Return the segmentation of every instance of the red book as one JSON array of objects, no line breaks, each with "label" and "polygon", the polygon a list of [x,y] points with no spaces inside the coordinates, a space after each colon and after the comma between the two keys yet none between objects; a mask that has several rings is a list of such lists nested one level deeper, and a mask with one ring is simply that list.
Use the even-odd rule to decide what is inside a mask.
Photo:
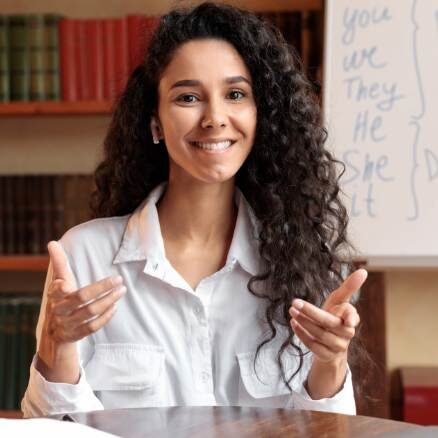
[{"label": "red book", "polygon": [[404,396],[404,421],[424,425],[438,425],[438,367],[402,367],[401,373]]},{"label": "red book", "polygon": [[121,93],[125,86],[129,71],[129,58],[128,31],[127,20],[124,18],[118,18],[116,19],[106,19],[103,21],[104,45],[104,97],[111,100]]},{"label": "red book", "polygon": [[103,24],[102,20],[96,19],[89,19],[85,21],[86,37],[87,63],[88,63],[87,67],[89,90],[89,97],[94,100],[104,100],[104,54],[103,31]]},{"label": "red book", "polygon": [[79,100],[91,100],[91,92],[89,80],[89,60],[87,59],[88,53],[87,34],[86,21],[82,19],[75,19],[75,27],[76,43],[75,60],[77,67],[77,92]]},{"label": "red book", "polygon": [[115,20],[115,29],[116,33],[115,44],[115,63],[116,61],[115,85],[116,95],[119,95],[123,90],[126,84],[130,72],[129,70],[130,66],[129,55],[128,27],[128,23],[125,17]]},{"label": "red book", "polygon": [[75,36],[75,22],[71,19],[61,19],[59,22],[59,35],[60,57],[61,94],[63,100],[68,101],[78,101],[77,71],[77,65],[75,61],[77,40]]},{"label": "red book", "polygon": [[147,51],[154,32],[158,26],[160,21],[160,16],[148,16],[147,15],[146,20],[145,39],[146,37],[145,46],[145,53]]},{"label": "red book", "polygon": [[115,32],[115,19],[103,19],[103,44],[104,66],[104,95],[105,99],[112,99],[114,94],[115,72],[116,67],[115,64],[115,52],[114,48]]},{"label": "red book", "polygon": [[147,17],[144,15],[128,15],[127,18],[128,28],[129,50],[129,69],[131,73],[138,65],[142,63],[146,51],[147,43]]}]

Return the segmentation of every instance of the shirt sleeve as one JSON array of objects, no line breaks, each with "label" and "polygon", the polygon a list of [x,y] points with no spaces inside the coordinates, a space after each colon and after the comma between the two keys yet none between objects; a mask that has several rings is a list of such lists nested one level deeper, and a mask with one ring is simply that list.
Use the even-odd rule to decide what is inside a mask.
[{"label": "shirt sleeve", "polygon": [[319,411],[332,412],[352,415],[356,415],[356,407],[353,388],[351,371],[347,365],[346,377],[343,386],[338,393],[336,393],[333,397],[315,400],[310,397],[305,387],[305,382],[303,382],[298,390],[293,393],[290,403],[294,409],[312,410]]},{"label": "shirt sleeve", "polygon": [[[86,338],[77,343],[79,359],[81,364],[80,369],[80,379],[77,384],[57,383],[47,381],[38,371],[35,367],[36,355],[31,363],[29,383],[21,403],[21,408],[25,418],[29,417],[42,416],[62,413],[67,412],[76,412],[103,409],[103,405],[93,392],[92,388],[87,382],[82,364],[86,360],[92,355],[92,346]],[[45,312],[47,290],[52,278],[52,267],[49,263],[44,289],[40,313],[36,330],[37,344],[38,350]]]}]

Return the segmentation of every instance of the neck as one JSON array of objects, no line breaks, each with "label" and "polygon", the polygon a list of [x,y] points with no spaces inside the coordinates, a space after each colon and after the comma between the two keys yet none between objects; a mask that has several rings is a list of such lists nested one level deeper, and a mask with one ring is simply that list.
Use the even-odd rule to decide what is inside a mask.
[{"label": "neck", "polygon": [[231,240],[233,234],[237,212],[233,201],[234,195],[234,179],[223,183],[212,184],[200,183],[198,181],[174,182],[170,177],[166,192],[157,206],[162,234],[165,241],[171,241],[180,245],[213,245]]}]

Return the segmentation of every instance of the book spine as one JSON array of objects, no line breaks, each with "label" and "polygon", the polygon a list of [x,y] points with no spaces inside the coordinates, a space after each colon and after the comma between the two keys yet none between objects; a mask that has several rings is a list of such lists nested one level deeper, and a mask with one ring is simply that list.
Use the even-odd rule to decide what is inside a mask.
[{"label": "book spine", "polygon": [[10,92],[9,51],[9,23],[8,16],[0,15],[0,102],[6,102],[10,100]]},{"label": "book spine", "polygon": [[124,89],[129,75],[130,64],[129,55],[128,23],[125,17],[114,20],[115,37],[114,42],[115,73],[114,91],[113,98],[114,98],[120,95]]},{"label": "book spine", "polygon": [[46,14],[44,22],[45,44],[45,63],[44,61],[45,78],[46,98],[49,100],[60,100],[61,96],[60,83],[60,56],[59,33],[59,28],[58,24],[60,19],[60,16],[53,14]]},{"label": "book spine", "polygon": [[45,50],[44,19],[44,14],[33,14],[28,16],[28,36],[30,60],[30,100],[35,101],[41,101],[46,99],[44,63]]},{"label": "book spine", "polygon": [[102,20],[94,19],[90,19],[85,21],[87,48],[86,46],[87,52],[89,93],[90,93],[89,98],[95,100],[104,100],[104,78],[103,73],[104,69],[103,30],[103,24]]},{"label": "book spine", "polygon": [[40,196],[41,202],[41,215],[40,224],[41,224],[39,240],[39,249],[40,253],[47,253],[47,243],[51,240],[57,238],[54,231],[55,224],[54,221],[54,216],[53,212],[56,207],[53,202],[54,200],[54,192],[55,176],[51,175],[42,175],[38,177],[41,182]]},{"label": "book spine", "polygon": [[30,254],[38,254],[39,252],[38,242],[39,228],[39,220],[41,205],[38,197],[38,193],[40,189],[37,177],[29,174],[26,179],[26,187],[25,191],[26,201],[26,231],[27,239],[26,251]]},{"label": "book spine", "polygon": [[0,175],[0,254],[4,254],[5,252],[5,222],[6,218],[5,211],[5,190],[4,177]]},{"label": "book spine", "polygon": [[87,42],[86,21],[78,18],[75,22],[75,31],[77,42],[75,49],[75,61],[77,65],[77,92],[79,100],[89,100],[91,97],[91,93],[89,79],[89,61],[87,57],[88,52],[87,48],[88,44]]},{"label": "book spine", "polygon": [[7,303],[7,298],[3,295],[0,299],[0,357],[2,362],[0,366],[0,410],[4,410],[4,395],[5,389],[7,385],[6,380],[6,375],[5,364],[7,352],[6,347],[6,325]]},{"label": "book spine", "polygon": [[160,16],[146,16],[145,21],[145,41],[142,56],[142,60],[149,48],[150,43],[152,39],[154,33],[159,24],[160,20]]},{"label": "book spine", "polygon": [[19,308],[18,301],[15,297],[8,300],[6,312],[5,325],[5,332],[6,336],[5,343],[5,348],[8,354],[4,357],[5,375],[5,381],[8,383],[5,385],[4,398],[4,409],[15,409],[17,402],[17,385],[18,365],[17,361],[19,340],[18,332],[19,316]]},{"label": "book spine", "polygon": [[128,15],[127,18],[128,27],[129,55],[129,72],[131,73],[142,61],[145,52],[146,42],[146,15]]},{"label": "book spine", "polygon": [[15,207],[14,220],[15,224],[16,244],[15,252],[18,254],[22,254],[26,253],[26,241],[27,237],[26,228],[26,214],[25,210],[26,204],[25,193],[26,175],[18,175],[13,179],[15,179],[14,190],[14,201]]},{"label": "book spine", "polygon": [[27,23],[28,21],[28,16],[24,15],[14,15],[10,17],[9,33],[10,49],[9,55],[10,59],[10,74],[11,96],[11,100],[20,101],[24,101],[29,100],[30,94],[30,59],[29,52],[28,29]]},{"label": "book spine", "polygon": [[115,29],[115,23],[116,19],[103,19],[103,43],[104,81],[104,98],[108,100],[114,99],[115,91],[115,76],[116,72],[115,53],[115,40],[116,36]]},{"label": "book spine", "polygon": [[75,101],[79,100],[78,91],[78,67],[75,61],[77,40],[76,37],[76,29],[75,20],[63,18],[59,22],[59,56],[61,85],[61,95],[63,100],[68,101]]},{"label": "book spine", "polygon": [[51,231],[52,235],[51,239],[60,239],[66,230],[66,204],[64,196],[64,191],[65,179],[69,177],[68,175],[51,175],[51,200],[50,205],[52,206],[51,211],[51,222],[52,226]]},{"label": "book spine", "polygon": [[14,206],[14,185],[15,181],[13,176],[4,176],[5,188],[5,202],[4,206],[5,226],[5,254],[13,254],[15,251],[15,228],[14,219],[15,215]]}]

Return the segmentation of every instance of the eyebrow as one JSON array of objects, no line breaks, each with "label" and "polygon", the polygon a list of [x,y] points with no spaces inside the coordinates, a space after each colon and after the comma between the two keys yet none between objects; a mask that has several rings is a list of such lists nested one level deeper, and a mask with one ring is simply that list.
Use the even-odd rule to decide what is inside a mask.
[{"label": "eyebrow", "polygon": [[[182,80],[178,81],[171,86],[170,89],[176,88],[177,87],[196,86],[200,86],[201,82],[199,80],[185,79],[187,80]],[[241,82],[245,82],[251,86],[251,85],[250,81],[243,76],[233,76],[225,79],[224,82],[227,84],[233,84]]]}]

